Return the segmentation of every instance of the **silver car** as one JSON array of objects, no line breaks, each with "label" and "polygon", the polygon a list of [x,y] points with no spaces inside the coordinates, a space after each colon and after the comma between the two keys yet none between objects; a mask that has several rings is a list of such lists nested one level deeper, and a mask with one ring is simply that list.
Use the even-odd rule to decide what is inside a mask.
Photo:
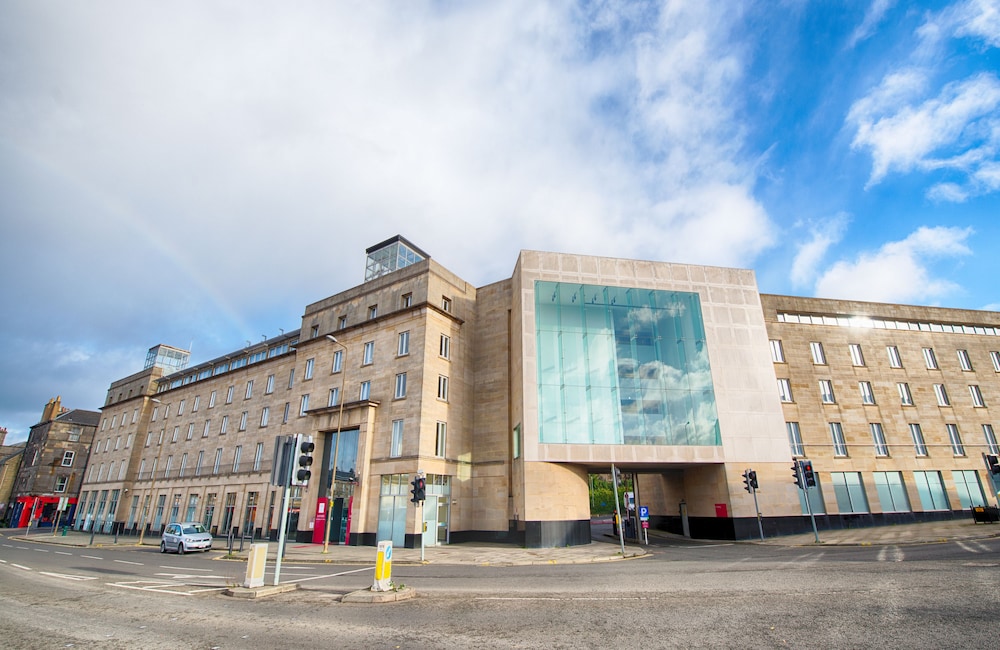
[{"label": "silver car", "polygon": [[165,553],[169,550],[182,554],[189,551],[201,550],[206,552],[212,549],[212,536],[200,522],[184,522],[182,523],[172,523],[167,525],[163,532],[160,547],[161,553]]}]

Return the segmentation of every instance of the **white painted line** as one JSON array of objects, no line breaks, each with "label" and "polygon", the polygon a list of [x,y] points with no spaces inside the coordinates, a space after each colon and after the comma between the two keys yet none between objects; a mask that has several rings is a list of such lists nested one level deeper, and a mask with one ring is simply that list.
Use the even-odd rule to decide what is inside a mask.
[{"label": "white painted line", "polygon": [[980,549],[976,549],[965,543],[961,541],[956,541],[956,543],[959,547],[968,552],[976,554],[980,553]]},{"label": "white painted line", "polygon": [[167,569],[175,569],[189,572],[194,571],[198,571],[207,572],[215,570],[213,569],[205,569],[186,567],[162,566],[158,568]]},{"label": "white painted line", "polygon": [[179,591],[175,591],[167,589],[162,589],[150,587],[141,587],[122,584],[111,583],[111,586],[114,586],[123,588],[143,591],[169,594],[174,595],[189,596],[193,595],[192,593]]},{"label": "white painted line", "polygon": [[197,589],[189,593],[191,595],[198,593],[201,593],[217,591],[224,591],[228,587],[212,587],[214,588],[209,588]]},{"label": "white painted line", "polygon": [[31,571],[32,569],[28,567],[22,565],[11,563],[11,566],[27,571]]},{"label": "white painted line", "polygon": [[143,566],[143,563],[135,562],[131,561],[117,560],[113,560],[113,562],[131,565]]},{"label": "white painted line", "polygon": [[81,555],[81,557],[90,559],[103,560],[104,558],[96,556],[85,555]]},{"label": "white painted line", "polygon": [[83,576],[68,574],[64,574],[49,572],[39,572],[43,575],[60,578],[78,581],[95,580],[98,578],[91,576]]},{"label": "white painted line", "polygon": [[54,551],[55,554],[65,555],[70,556],[74,555],[73,554],[69,552],[58,551]]},{"label": "white painted line", "polygon": [[294,580],[286,581],[293,583],[335,577],[368,571],[373,571],[375,567],[366,567],[359,569],[346,571],[332,574],[310,577]]},{"label": "white painted line", "polygon": [[43,549],[35,548],[34,551],[39,552],[49,552],[49,550],[47,549]]}]

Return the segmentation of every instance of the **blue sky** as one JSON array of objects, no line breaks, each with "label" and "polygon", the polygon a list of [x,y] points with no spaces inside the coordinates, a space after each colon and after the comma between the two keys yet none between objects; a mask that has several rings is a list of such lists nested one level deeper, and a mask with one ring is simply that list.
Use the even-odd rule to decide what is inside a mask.
[{"label": "blue sky", "polygon": [[121,2],[6,1],[0,4],[0,249],[6,268],[0,279],[0,421],[12,442],[24,439],[49,398],[59,395],[67,407],[98,409],[110,382],[141,369],[146,349],[160,342],[192,349],[195,363],[297,327],[304,305],[362,282],[365,247],[399,233],[474,285],[507,278],[521,248],[753,268],[763,292],[985,309],[999,308],[995,253],[1000,168],[1000,0],[942,2],[618,2],[388,3]]}]

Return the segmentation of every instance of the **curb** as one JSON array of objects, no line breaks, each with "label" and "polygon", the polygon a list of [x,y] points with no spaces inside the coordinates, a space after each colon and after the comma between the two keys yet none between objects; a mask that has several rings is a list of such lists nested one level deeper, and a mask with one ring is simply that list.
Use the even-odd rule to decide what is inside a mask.
[{"label": "curb", "polygon": [[249,588],[241,587],[228,588],[223,593],[228,596],[244,599],[255,599],[298,590],[300,585],[297,583],[287,583],[278,585]]},{"label": "curb", "polygon": [[405,586],[396,590],[384,592],[378,592],[370,590],[361,590],[349,593],[342,597],[341,602],[348,603],[376,604],[402,601],[411,599],[417,596],[415,588]]}]

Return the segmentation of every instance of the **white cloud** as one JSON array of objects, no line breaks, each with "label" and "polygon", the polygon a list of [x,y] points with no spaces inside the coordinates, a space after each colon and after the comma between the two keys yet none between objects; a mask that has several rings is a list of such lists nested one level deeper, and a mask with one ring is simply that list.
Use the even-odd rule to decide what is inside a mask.
[{"label": "white cloud", "polygon": [[797,250],[791,269],[791,280],[795,286],[804,286],[810,284],[815,280],[819,267],[829,248],[840,241],[844,234],[849,220],[846,214],[839,214],[830,219],[816,224],[810,224],[810,239],[798,245]]},{"label": "white cloud", "polygon": [[872,150],[873,167],[869,185],[877,184],[891,171],[905,173],[917,169],[926,170],[944,168],[963,170],[975,169],[984,158],[997,154],[1000,141],[1000,130],[994,132],[997,108],[1000,104],[1000,80],[992,74],[981,74],[966,80],[946,85],[938,96],[915,106],[909,105],[896,106],[890,113],[872,110],[879,101],[868,104],[860,102],[853,106],[848,118],[857,130],[852,146]]},{"label": "white cloud", "polygon": [[871,37],[889,9],[895,4],[895,0],[873,0],[867,11],[861,23],[849,37],[847,47],[852,48],[858,43]]},{"label": "white cloud", "polygon": [[930,261],[937,258],[967,255],[972,254],[965,242],[972,233],[970,228],[921,227],[903,240],[884,244],[878,251],[861,253],[855,261],[838,261],[825,271],[816,283],[815,296],[822,297],[897,303],[908,303],[933,300],[960,289],[954,283],[934,277],[929,267]]}]

